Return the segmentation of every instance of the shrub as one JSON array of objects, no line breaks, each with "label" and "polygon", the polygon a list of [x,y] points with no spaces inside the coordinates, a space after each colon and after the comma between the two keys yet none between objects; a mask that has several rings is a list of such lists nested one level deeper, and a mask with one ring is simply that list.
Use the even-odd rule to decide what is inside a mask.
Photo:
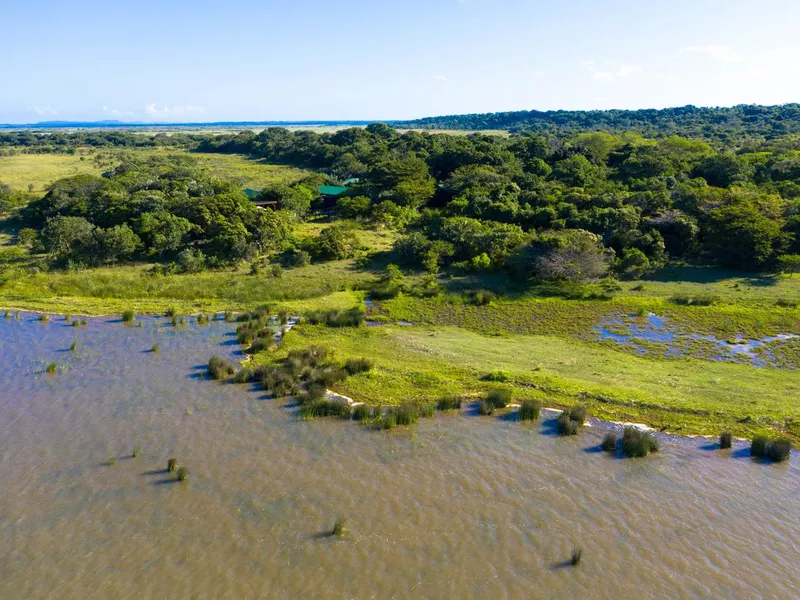
[{"label": "shrub", "polygon": [[579,431],[580,427],[580,423],[571,419],[569,413],[564,412],[557,418],[557,430],[558,434],[563,436],[576,435]]},{"label": "shrub", "polygon": [[334,400],[319,400],[301,405],[300,415],[304,419],[312,419],[333,416],[343,418],[349,418],[351,414],[351,408],[346,401]]},{"label": "shrub", "polygon": [[519,421],[534,421],[538,419],[540,414],[541,404],[538,400],[523,400],[519,412]]},{"label": "shrub", "polygon": [[506,388],[496,388],[488,392],[486,399],[486,402],[495,408],[504,408],[512,401],[512,393],[510,389]]},{"label": "shrub", "polygon": [[576,422],[582,425],[584,424],[588,415],[588,410],[586,406],[580,404],[575,406],[570,410],[569,417],[571,420]]},{"label": "shrub", "polygon": [[176,317],[177,315],[177,311],[176,307],[172,306],[171,306],[165,311],[165,316],[168,318]]},{"label": "shrub", "polygon": [[77,351],[78,344],[78,340],[76,339],[71,343],[70,350],[73,354],[74,353]]},{"label": "shrub", "polygon": [[755,457],[764,457],[766,454],[767,447],[769,443],[768,437],[758,435],[753,438],[751,444],[751,455]]},{"label": "shrub", "polygon": [[368,405],[364,404],[359,404],[353,408],[352,415],[353,420],[358,421],[364,421],[370,419],[372,415],[372,409]]},{"label": "shrub", "polygon": [[630,457],[642,457],[646,456],[651,452],[657,452],[659,448],[658,442],[653,434],[631,426],[629,426],[624,429],[622,441],[622,450],[624,455]]},{"label": "shrub", "polygon": [[495,409],[494,405],[490,403],[486,400],[481,400],[479,404],[479,414],[481,415],[488,416],[493,414]]},{"label": "shrub", "polygon": [[487,381],[504,383],[509,381],[512,379],[511,375],[507,371],[499,370],[495,370],[483,376],[483,380]]},{"label": "shrub", "polygon": [[109,456],[106,462],[107,465],[111,466],[117,463],[117,457],[113,456]]},{"label": "shrub", "polygon": [[124,311],[122,314],[122,321],[125,323],[131,323],[135,320],[135,315],[134,311],[129,309],[129,310]]},{"label": "shrub", "polygon": [[140,446],[138,446],[138,445],[134,447],[132,454],[132,458],[137,458],[140,454],[141,451]]},{"label": "shrub", "polygon": [[401,288],[399,285],[389,282],[381,282],[369,289],[369,297],[375,300],[388,300],[396,297],[401,293]]},{"label": "shrub", "polygon": [[177,459],[175,458],[170,458],[168,461],[167,467],[167,471],[171,473],[176,471],[177,469]]},{"label": "shrub", "polygon": [[410,405],[402,405],[389,410],[394,413],[396,424],[402,426],[409,426],[417,422],[419,418],[419,411],[414,407]]},{"label": "shrub", "polygon": [[160,345],[157,343],[151,347],[151,352],[154,353],[159,353],[160,349]]},{"label": "shrub", "polygon": [[331,532],[331,536],[340,537],[344,535],[347,531],[346,525],[346,521],[343,517],[338,517],[335,522],[333,528]]},{"label": "shrub", "polygon": [[217,356],[213,356],[209,359],[208,368],[208,374],[214,379],[219,380],[224,379],[234,374],[236,370],[235,366],[231,363]]},{"label": "shrub", "polygon": [[436,404],[432,403],[428,403],[420,406],[418,410],[419,416],[422,418],[431,418],[435,416]]},{"label": "shrub", "polygon": [[333,311],[314,311],[306,315],[308,322],[314,325],[320,324],[324,324],[330,327],[359,327],[364,323],[366,316],[364,311],[360,308],[356,307],[345,311],[331,310]]},{"label": "shrub", "polygon": [[350,375],[354,375],[370,371],[373,367],[373,362],[365,358],[358,359],[348,359],[344,366],[344,370]]},{"label": "shrub", "polygon": [[176,472],[177,480],[182,482],[187,480],[189,475],[189,469],[186,467],[181,466],[183,467],[178,467]]},{"label": "shrub", "polygon": [[244,367],[235,373],[234,380],[235,383],[247,383],[253,380],[254,370],[250,367]]},{"label": "shrub", "polygon": [[720,443],[720,449],[728,449],[732,447],[732,434],[729,432],[723,432],[720,436],[719,445]]},{"label": "shrub", "polygon": [[48,322],[49,320],[49,316],[45,314],[40,314],[38,320],[41,322]]},{"label": "shrub", "polygon": [[582,550],[578,549],[573,549],[571,555],[570,563],[572,566],[576,566],[581,563],[582,557]]},{"label": "shrub", "polygon": [[603,451],[612,452],[616,451],[617,443],[617,436],[613,433],[606,434],[601,443],[600,446]]},{"label": "shrub", "polygon": [[471,290],[464,293],[464,295],[470,303],[479,306],[485,306],[490,304],[495,299],[496,295],[492,291],[486,290]]},{"label": "shrub", "polygon": [[438,401],[437,406],[438,410],[460,410],[462,402],[462,398],[455,396],[449,396],[442,398]]},{"label": "shrub", "polygon": [[755,457],[762,458],[777,462],[782,462],[790,457],[792,445],[788,438],[782,438],[775,440],[770,440],[764,436],[757,436],[753,438],[751,446],[751,455]]},{"label": "shrub", "polygon": [[47,365],[46,369],[46,373],[49,374],[55,374],[57,371],[57,363],[53,362],[52,362]]}]

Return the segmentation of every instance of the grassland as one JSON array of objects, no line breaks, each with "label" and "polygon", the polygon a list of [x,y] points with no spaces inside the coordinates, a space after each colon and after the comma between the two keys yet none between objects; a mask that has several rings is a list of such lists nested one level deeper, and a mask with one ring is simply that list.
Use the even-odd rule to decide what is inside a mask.
[{"label": "grassland", "polygon": [[61,178],[82,174],[92,174],[99,175],[104,169],[88,157],[82,154],[17,154],[12,156],[0,156],[0,181],[10,186],[14,189],[27,192],[31,184],[34,192],[42,193],[49,184]]},{"label": "grassland", "polygon": [[630,356],[614,349],[576,340],[550,336],[489,337],[452,327],[423,328],[392,325],[354,329],[332,329],[304,324],[287,335],[281,353],[315,343],[334,348],[338,359],[369,357],[377,366],[371,372],[350,377],[335,390],[370,404],[394,404],[435,400],[452,393],[475,399],[496,385],[481,378],[498,369],[508,372],[515,399],[532,398],[541,400],[545,406],[564,407],[580,402],[588,404],[594,416],[615,421],[642,421],[667,431],[694,434],[716,435],[724,428],[744,437],[758,431],[780,430],[800,439],[800,377],[796,373],[688,359],[666,361]]}]

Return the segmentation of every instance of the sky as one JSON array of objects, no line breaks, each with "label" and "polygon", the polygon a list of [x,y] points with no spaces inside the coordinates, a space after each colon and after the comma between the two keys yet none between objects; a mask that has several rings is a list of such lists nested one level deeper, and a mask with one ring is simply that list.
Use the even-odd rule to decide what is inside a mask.
[{"label": "sky", "polygon": [[647,108],[800,102],[800,0],[605,0],[239,0],[37,1],[0,0],[0,123],[25,123],[49,120],[115,120],[153,122],[191,122],[269,120],[391,120],[450,114],[519,110]]}]

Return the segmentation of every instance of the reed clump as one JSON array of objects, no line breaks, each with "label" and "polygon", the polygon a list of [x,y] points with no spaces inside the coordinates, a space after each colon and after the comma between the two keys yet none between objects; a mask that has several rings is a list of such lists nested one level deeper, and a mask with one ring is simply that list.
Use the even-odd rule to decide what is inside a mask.
[{"label": "reed clump", "polygon": [[732,446],[732,433],[728,432],[721,433],[719,441],[720,449],[730,449]]},{"label": "reed clump", "polygon": [[355,421],[368,421],[374,418],[374,409],[366,404],[359,404],[353,408],[352,413],[352,419]]},{"label": "reed clump", "polygon": [[537,400],[526,399],[522,401],[518,415],[519,421],[536,421],[539,417],[541,409],[541,403]]},{"label": "reed clump", "polygon": [[460,410],[462,402],[461,398],[457,396],[447,396],[440,399],[437,403],[437,409],[441,411],[456,410]]},{"label": "reed clump", "polygon": [[253,381],[255,371],[252,367],[246,366],[237,371],[234,377],[234,382],[239,384],[248,383]]},{"label": "reed clump", "polygon": [[791,442],[788,438],[770,439],[765,436],[760,435],[754,437],[751,443],[751,456],[764,459],[774,462],[781,462],[786,460],[790,457],[792,446]]},{"label": "reed clump", "polygon": [[347,531],[346,525],[346,521],[343,517],[338,517],[335,522],[330,534],[331,536],[336,537],[341,537],[345,535]]},{"label": "reed clump", "polygon": [[41,322],[48,322],[49,320],[49,316],[45,314],[40,314],[38,320]]},{"label": "reed clump", "polygon": [[588,415],[588,409],[583,405],[575,405],[569,412],[565,411],[557,418],[557,431],[559,435],[566,436],[576,435],[578,434]]},{"label": "reed clump", "polygon": [[306,320],[313,325],[325,325],[329,327],[360,327],[365,322],[366,316],[365,311],[360,308],[354,308],[347,310],[327,310],[309,312],[306,316]]},{"label": "reed clump", "polygon": [[151,347],[151,352],[154,353],[159,353],[160,351],[160,345],[157,343]]},{"label": "reed clump", "polygon": [[167,467],[167,471],[171,473],[175,472],[177,469],[177,459],[175,458],[171,458],[169,459],[168,460]]},{"label": "reed clump", "polygon": [[617,445],[617,436],[613,433],[607,433],[604,437],[600,445],[601,449],[607,452],[612,452],[616,451]]},{"label": "reed clump", "polygon": [[478,410],[479,408],[479,414],[483,416],[489,416],[493,414],[495,410],[494,405],[486,400],[487,399],[482,399],[479,403]]},{"label": "reed clump", "polygon": [[359,358],[357,359],[348,359],[345,363],[343,368],[350,376],[362,373],[369,372],[374,366],[371,360],[364,358]]},{"label": "reed clump", "polygon": [[504,408],[510,404],[512,399],[512,391],[508,388],[496,388],[489,391],[486,397],[485,401],[494,408]]},{"label": "reed clump", "polygon": [[188,480],[189,474],[189,470],[186,466],[182,466],[177,468],[176,473],[176,477],[178,481],[182,482]]},{"label": "reed clump", "polygon": [[571,553],[571,557],[570,562],[571,566],[576,566],[581,563],[582,557],[582,550],[578,549],[573,549]]},{"label": "reed clump", "polygon": [[208,368],[208,372],[210,377],[216,380],[221,380],[231,376],[236,372],[236,368],[234,364],[217,356],[213,356],[209,359]]},{"label": "reed clump", "polygon": [[78,344],[78,340],[76,339],[75,338],[71,344],[70,349],[70,350],[72,353],[76,353],[77,351]]},{"label": "reed clump", "polygon": [[651,433],[635,427],[629,426],[623,430],[622,449],[624,455],[631,458],[644,457],[650,453],[659,451],[659,445],[655,436]]},{"label": "reed clump", "polygon": [[58,364],[54,362],[50,362],[46,367],[46,373],[51,375],[56,373],[58,368]]},{"label": "reed clump", "polygon": [[172,306],[168,307],[164,315],[168,318],[172,318],[177,316],[177,310],[175,306]]},{"label": "reed clump", "polygon": [[141,451],[141,449],[139,445],[138,445],[134,447],[132,454],[132,458],[136,458],[140,455]]},{"label": "reed clump", "polygon": [[135,318],[135,313],[133,310],[129,309],[125,310],[122,314],[122,319],[123,323],[130,323],[134,322]]},{"label": "reed clump", "polygon": [[350,418],[352,410],[348,402],[341,400],[328,400],[324,399],[304,403],[301,405],[300,414],[302,418],[307,420],[328,417],[336,417],[346,419]]}]

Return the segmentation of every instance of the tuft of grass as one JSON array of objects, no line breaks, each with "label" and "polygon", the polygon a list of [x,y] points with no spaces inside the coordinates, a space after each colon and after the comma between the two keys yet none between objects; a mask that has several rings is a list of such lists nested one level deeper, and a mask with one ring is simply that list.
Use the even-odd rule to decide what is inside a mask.
[{"label": "tuft of grass", "polygon": [[437,409],[442,411],[451,410],[460,410],[462,402],[461,398],[457,396],[447,396],[440,399],[437,403]]},{"label": "tuft of grass", "polygon": [[135,318],[135,312],[130,309],[126,309],[122,314],[122,319],[123,323],[130,323],[134,322]]},{"label": "tuft of grass", "polygon": [[482,377],[482,380],[487,381],[502,383],[509,382],[512,378],[511,374],[506,371],[502,370],[495,370],[487,374]]},{"label": "tuft of grass", "polygon": [[732,447],[732,436],[731,432],[723,432],[720,436],[719,442],[720,446],[720,449],[728,449]]},{"label": "tuft of grass", "polygon": [[80,324],[82,326],[86,326],[88,325],[88,321],[85,319],[81,319]]},{"label": "tuft of grass", "polygon": [[573,406],[569,413],[569,418],[574,421],[582,425],[585,423],[588,415],[588,410],[586,406],[582,404]]},{"label": "tuft of grass", "polygon": [[355,375],[361,373],[369,372],[373,368],[374,364],[371,360],[364,358],[357,359],[348,359],[344,365],[344,370],[350,375]]},{"label": "tuft of grass", "polygon": [[209,359],[208,368],[208,372],[210,377],[216,380],[221,380],[231,376],[236,372],[236,368],[232,363],[217,356],[213,356]]},{"label": "tuft of grass", "polygon": [[400,426],[409,426],[417,422],[419,418],[419,411],[414,407],[410,405],[401,405],[401,406],[390,409],[390,412],[394,413],[396,424]]},{"label": "tuft of grass", "polygon": [[330,534],[331,536],[336,537],[340,537],[344,536],[347,532],[346,524],[346,520],[342,517],[338,517],[335,522]]},{"label": "tuft of grass", "polygon": [[49,316],[46,314],[40,314],[38,320],[41,322],[48,322],[49,320]]},{"label": "tuft of grass", "polygon": [[372,417],[373,411],[371,407],[365,404],[359,404],[353,408],[352,415],[352,419],[356,421],[367,421]]},{"label": "tuft of grass", "polygon": [[11,315],[10,311],[6,310],[4,314],[4,318],[7,319],[8,319],[12,316]]},{"label": "tuft of grass", "polygon": [[512,391],[508,388],[496,388],[489,391],[486,398],[486,402],[493,406],[495,408],[504,408],[511,403],[512,397]]},{"label": "tuft of grass", "polygon": [[617,436],[613,433],[607,433],[601,442],[600,446],[603,451],[612,452],[616,451],[617,445]]},{"label": "tuft of grass", "polygon": [[566,436],[577,435],[581,427],[580,423],[571,419],[569,413],[564,412],[557,418],[557,431],[559,435]]},{"label": "tuft of grass", "polygon": [[658,442],[653,434],[649,432],[630,426],[624,428],[622,443],[622,450],[624,455],[632,458],[643,457],[647,456],[651,452],[656,452],[660,449]]},{"label": "tuft of grass", "polygon": [[172,306],[168,307],[164,315],[168,318],[172,318],[177,316],[177,310],[175,306]]},{"label": "tuft of grass", "polygon": [[495,409],[494,405],[484,399],[479,402],[479,414],[485,416],[489,416],[493,414]]},{"label": "tuft of grass", "polygon": [[719,296],[713,295],[705,295],[691,296],[683,294],[679,294],[671,297],[669,300],[671,303],[682,306],[711,306],[720,302]]},{"label": "tuft of grass", "polygon": [[572,566],[576,566],[581,563],[582,557],[582,550],[578,549],[572,549],[570,563]]},{"label": "tuft of grass", "polygon": [[397,426],[397,420],[396,416],[394,412],[390,410],[381,416],[379,423],[380,428],[384,430],[391,430]]},{"label": "tuft of grass", "polygon": [[527,399],[523,400],[518,415],[520,421],[534,421],[539,418],[541,407],[540,401]]},{"label": "tuft of grass", "polygon": [[783,438],[772,440],[762,435],[758,435],[753,438],[751,445],[751,456],[766,459],[775,462],[782,462],[790,457],[792,445],[788,438]]},{"label": "tuft of grass", "polygon": [[435,416],[436,406],[438,406],[434,403],[427,403],[419,406],[418,411],[420,418],[431,418]]},{"label": "tuft of grass", "polygon": [[141,449],[139,445],[136,445],[133,450],[132,454],[132,458],[136,458],[140,455],[141,451]]},{"label": "tuft of grass", "polygon": [[118,460],[116,456],[109,456],[106,462],[107,466],[111,466],[117,463]]},{"label": "tuft of grass", "polygon": [[187,480],[189,476],[189,469],[182,466],[177,468],[176,472],[176,476],[177,480],[182,482]]},{"label": "tuft of grass", "polygon": [[252,382],[254,378],[254,372],[253,368],[247,366],[237,371],[234,377],[234,382],[239,384]]},{"label": "tuft of grass", "polygon": [[64,317],[64,321],[69,322],[71,320],[71,316],[69,314],[65,314]]},{"label": "tuft of grass", "polygon": [[167,471],[171,473],[175,472],[177,469],[177,459],[175,458],[171,458],[169,459],[168,460],[167,467]]},{"label": "tuft of grass", "polygon": [[175,327],[178,325],[178,317],[175,315],[174,314],[171,318],[171,324],[174,328]]},{"label": "tuft of grass", "polygon": [[318,400],[309,402],[303,403],[300,410],[300,416],[307,420],[332,416],[347,419],[351,417],[351,407],[347,402],[334,400]]},{"label": "tuft of grass", "polygon": [[58,368],[57,363],[53,362],[52,362],[47,365],[45,370],[47,374],[54,374],[56,373]]},{"label": "tuft of grass", "polygon": [[160,345],[157,343],[153,345],[150,350],[153,353],[159,353],[160,351]]},{"label": "tuft of grass", "polygon": [[71,344],[70,349],[70,350],[72,353],[76,353],[77,351],[78,344],[78,340],[76,339],[75,338]]}]

